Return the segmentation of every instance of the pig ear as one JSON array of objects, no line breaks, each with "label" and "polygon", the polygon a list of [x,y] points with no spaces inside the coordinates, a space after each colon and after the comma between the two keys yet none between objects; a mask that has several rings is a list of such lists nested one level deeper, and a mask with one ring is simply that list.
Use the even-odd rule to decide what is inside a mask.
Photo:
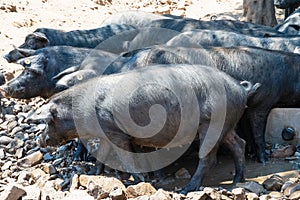
[{"label": "pig ear", "polygon": [[47,37],[44,33],[39,32],[36,32],[29,34],[29,37],[36,39],[40,41],[46,46],[50,43]]},{"label": "pig ear", "polygon": [[16,50],[26,57],[28,57],[34,55],[34,54],[36,50],[29,49],[17,48],[16,49]]},{"label": "pig ear", "polygon": [[55,105],[51,105],[49,110],[52,115],[57,115],[57,106]]},{"label": "pig ear", "polygon": [[60,79],[64,76],[68,74],[70,74],[74,72],[79,70],[80,66],[81,65],[78,65],[68,68],[65,70],[61,72],[52,78],[52,80],[56,80],[56,81]]}]

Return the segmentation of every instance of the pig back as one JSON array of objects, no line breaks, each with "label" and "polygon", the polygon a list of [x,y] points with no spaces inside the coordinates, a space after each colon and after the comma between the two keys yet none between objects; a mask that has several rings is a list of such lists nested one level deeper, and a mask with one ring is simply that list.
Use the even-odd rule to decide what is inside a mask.
[{"label": "pig back", "polygon": [[[172,145],[177,146],[193,141],[200,123],[208,123],[212,119],[217,119],[225,126],[233,126],[237,121],[241,115],[246,105],[247,95],[243,87],[236,81],[224,73],[211,67],[186,65],[174,65],[167,67],[159,65],[147,68],[125,73],[98,78],[92,80],[73,88],[75,96],[74,100],[76,105],[76,116],[81,116],[79,120],[81,124],[85,124],[83,132],[100,134],[98,129],[91,130],[96,126],[89,124],[92,122],[91,117],[82,118],[82,116],[87,116],[86,111],[96,111],[99,126],[103,132],[120,132],[129,136],[135,143],[143,146],[158,147],[163,147],[177,135],[178,131],[184,130],[185,136]],[[224,113],[223,117],[214,118],[221,113]],[[90,103],[91,100],[96,102]]]}]

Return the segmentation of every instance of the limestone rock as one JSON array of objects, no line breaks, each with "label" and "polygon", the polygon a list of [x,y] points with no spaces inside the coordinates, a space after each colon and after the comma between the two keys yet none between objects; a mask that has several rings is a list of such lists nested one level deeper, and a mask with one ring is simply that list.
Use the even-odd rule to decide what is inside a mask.
[{"label": "limestone rock", "polygon": [[31,172],[26,171],[22,171],[22,173],[21,171],[18,177],[17,182],[18,183],[19,183],[23,185],[27,185],[25,184],[28,183],[31,178],[33,178],[33,176]]},{"label": "limestone rock", "polygon": [[48,174],[52,175],[57,173],[57,171],[54,165],[48,163],[44,165],[43,166],[43,171],[47,173]]},{"label": "limestone rock", "polygon": [[79,181],[80,185],[86,187],[88,186],[88,182],[92,181],[98,185],[104,188],[104,189],[108,189],[108,190],[112,188],[120,188],[125,191],[126,189],[123,183],[119,180],[115,178],[111,177],[100,176],[86,175],[80,175],[79,177]]},{"label": "limestone rock", "polygon": [[245,190],[244,188],[236,188],[232,190],[232,192],[234,195],[234,199],[237,200],[242,200],[246,199],[246,195]]},{"label": "limestone rock", "polygon": [[119,188],[116,188],[116,189],[110,192],[109,197],[110,199],[115,200],[124,200],[128,199],[126,197],[125,191]]},{"label": "limestone rock", "polygon": [[186,195],[176,193],[174,192],[169,192],[170,197],[171,195],[172,200],[182,200],[186,199],[185,196]]},{"label": "limestone rock", "polygon": [[47,183],[50,178],[50,175],[45,173],[42,169],[36,169],[32,171],[31,171],[34,181],[35,179],[36,184],[39,188],[43,188],[46,183]]},{"label": "limestone rock", "polygon": [[156,193],[157,190],[149,183],[146,183],[142,182],[136,185],[128,186],[126,190],[126,194],[128,198],[134,198],[140,196],[146,195],[150,196]]},{"label": "limestone rock", "polygon": [[16,158],[20,159],[24,156],[25,152],[23,148],[18,148],[17,150],[16,148],[15,157],[18,157]]},{"label": "limestone rock", "polygon": [[246,193],[247,200],[258,200],[259,198],[257,194],[250,192],[251,193]]},{"label": "limestone rock", "polygon": [[271,200],[271,197],[269,195],[265,194],[266,195],[261,195],[259,198],[259,200]]},{"label": "limestone rock", "polygon": [[47,181],[41,191],[41,200],[58,199],[63,199],[67,194],[66,192],[58,191],[57,192],[54,188],[54,182],[53,180],[51,181]]},{"label": "limestone rock", "polygon": [[290,200],[299,200],[300,198],[300,191],[295,191],[297,192],[292,193],[289,197]]},{"label": "limestone rock", "polygon": [[274,191],[270,193],[269,192],[269,196],[274,199],[282,199],[283,198],[283,194],[279,192],[275,191]]},{"label": "limestone rock", "polygon": [[66,195],[62,200],[84,200],[82,199],[87,200],[94,200],[94,198],[88,194],[86,190],[75,190],[71,192]]},{"label": "limestone rock", "polygon": [[12,161],[9,161],[5,162],[5,164],[1,167],[1,171],[4,171],[10,168],[12,164]]},{"label": "limestone rock", "polygon": [[272,175],[270,178],[266,179],[263,183],[263,185],[267,190],[272,191],[280,191],[281,187],[283,186],[284,182],[282,177],[278,175]]},{"label": "limestone rock", "polygon": [[175,177],[178,179],[190,179],[191,177],[191,176],[187,169],[183,168],[179,169],[175,174]]},{"label": "limestone rock", "polygon": [[3,200],[17,200],[23,196],[26,192],[23,188],[22,186],[15,184],[10,184],[12,185],[8,185],[2,193],[1,191],[0,199]]},{"label": "limestone rock", "polygon": [[64,180],[60,178],[58,178],[54,180],[54,189],[57,190],[61,191],[63,188],[62,189],[62,185],[64,181]]},{"label": "limestone rock", "polygon": [[289,196],[296,191],[299,191],[300,189],[300,183],[296,183],[292,184],[285,189],[283,193],[285,196]]},{"label": "limestone rock", "polygon": [[1,136],[0,139],[0,144],[4,145],[8,145],[13,139],[7,136]]},{"label": "limestone rock", "polygon": [[237,187],[241,187],[244,188],[249,191],[252,192],[256,193],[258,195],[262,193],[264,191],[264,187],[258,183],[253,181],[249,181],[251,182],[240,183],[236,184]]},{"label": "limestone rock", "polygon": [[212,200],[212,198],[207,194],[203,191],[197,191],[193,192],[189,192],[186,197],[188,198],[186,199],[193,200]]},{"label": "limestone rock", "polygon": [[160,189],[156,191],[156,193],[150,196],[150,200],[172,200],[172,199],[169,193],[168,192],[161,189]]},{"label": "limestone rock", "polygon": [[18,161],[18,166],[25,167],[30,167],[35,165],[39,163],[40,163],[43,158],[43,154],[39,151],[38,151],[36,152],[35,152],[29,155]]},{"label": "limestone rock", "polygon": [[38,199],[37,200],[41,198],[41,192],[40,188],[36,187],[38,186],[32,185],[30,186],[28,186],[24,188],[26,192],[26,195],[22,197],[22,200],[34,200]]},{"label": "limestone rock", "polygon": [[86,187],[88,191],[89,192],[87,193],[95,198],[105,198],[109,197],[109,194],[116,189],[120,189],[123,191],[127,190],[126,189],[123,183],[119,180],[115,178],[111,177],[100,176],[96,176],[80,175],[79,177],[79,181],[80,185]]},{"label": "limestone rock", "polygon": [[135,198],[128,198],[128,200],[150,200],[150,197],[147,195],[142,195],[144,196],[140,196]]},{"label": "limestone rock", "polygon": [[281,188],[282,193],[286,188],[287,188],[293,184],[295,184],[295,181],[294,181],[289,180],[285,182]]},{"label": "limestone rock", "polygon": [[215,199],[220,199],[221,198],[221,194],[219,194],[217,190],[213,188],[209,187],[205,187],[203,190],[203,192],[204,192],[210,196],[210,198]]},{"label": "limestone rock", "polygon": [[74,174],[74,176],[72,178],[70,190],[72,192],[74,190],[78,189],[79,183],[79,176],[76,174]]},{"label": "limestone rock", "polygon": [[93,199],[104,199],[109,197],[110,190],[109,192],[104,190],[102,187],[96,184],[92,181],[89,181],[88,184],[87,188],[88,192],[88,194],[92,196],[93,197],[95,198]]},{"label": "limestone rock", "polygon": [[6,156],[5,150],[2,148],[0,148],[0,160],[4,159]]}]

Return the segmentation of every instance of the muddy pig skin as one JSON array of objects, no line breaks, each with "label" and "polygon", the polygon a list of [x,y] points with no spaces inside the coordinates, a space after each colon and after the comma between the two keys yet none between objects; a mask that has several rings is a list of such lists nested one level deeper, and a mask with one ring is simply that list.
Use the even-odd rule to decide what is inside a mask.
[{"label": "muddy pig skin", "polygon": [[[139,11],[127,11],[125,12],[117,13],[109,17],[103,21],[102,25],[108,25],[112,23],[119,24],[128,24],[133,26],[137,28],[154,27],[166,28],[167,29],[184,32],[184,31],[197,29],[216,30],[231,31],[255,36],[276,35],[281,34],[270,27],[247,22],[243,22],[235,20],[229,20],[205,21],[189,18],[171,15],[170,14],[162,15],[155,14]],[[156,34],[156,32],[153,33]]]},{"label": "muddy pig skin", "polygon": [[115,73],[114,72],[119,70],[122,66],[118,64],[113,65],[115,68],[107,68],[118,56],[118,55],[108,52],[100,50],[94,50],[83,48],[79,48],[68,46],[56,46],[52,47],[47,47],[36,50],[20,49],[20,51],[25,52],[30,56],[17,61],[24,67],[24,71],[17,77],[8,82],[0,88],[1,93],[5,96],[15,98],[26,99],[39,96],[47,98],[62,90],[62,87],[58,87],[56,84],[59,80],[68,75],[68,77],[60,81],[60,84],[64,83],[64,88],[98,75]]},{"label": "muddy pig skin", "polygon": [[252,154],[256,154],[260,162],[265,162],[265,139],[264,135],[268,114],[273,107],[296,107],[300,105],[300,56],[296,54],[288,52],[270,50],[252,47],[209,47],[197,48],[175,47],[170,47],[160,46],[151,47],[133,51],[123,55],[125,58],[127,55],[128,62],[124,64],[124,69],[147,67],[152,64],[176,64],[185,63],[198,64],[215,67],[225,72],[240,81],[247,80],[253,83],[257,82],[263,84],[254,97],[249,99],[249,107],[246,111],[240,122],[240,132],[247,142],[247,147]]},{"label": "muddy pig skin", "polygon": [[168,46],[191,47],[208,46],[230,47],[237,46],[252,46],[274,50],[279,50],[283,51],[294,52],[297,46],[300,46],[300,37],[294,36],[296,37],[272,37],[262,38],[249,36],[242,34],[231,32],[218,31],[208,30],[195,30],[193,31],[188,31],[180,34],[174,37],[165,44]]},{"label": "muddy pig skin", "polygon": [[143,27],[158,27],[172,30],[181,32],[190,31],[197,29],[206,30],[217,30],[228,31],[247,35],[251,36],[260,37],[270,36],[285,35],[278,31],[277,31],[270,27],[251,23],[247,22],[243,22],[234,20],[226,20],[206,21],[202,21],[194,19],[160,19],[151,21]]},{"label": "muddy pig skin", "polygon": [[[189,183],[182,192],[186,192],[197,189],[200,185],[207,169],[214,163],[219,144],[224,143],[232,152],[235,161],[236,171],[234,182],[242,181],[244,177],[244,141],[235,134],[234,129],[246,106],[248,96],[257,90],[257,84],[253,85],[248,82],[240,83],[221,71],[210,67],[187,65],[171,65],[167,67],[159,65],[151,67],[104,77],[99,77],[77,85],[53,96],[48,104],[41,107],[41,113],[36,116],[48,122],[47,130],[38,139],[39,146],[60,145],[80,135],[81,138],[100,138],[102,142],[100,147],[112,141],[120,147],[131,152],[130,144],[162,148],[172,140],[182,123],[188,123],[181,138],[172,143],[171,149],[188,143],[194,140],[196,135],[203,142],[210,123],[221,124],[221,128],[212,128],[211,136],[217,136],[214,144],[210,143],[211,150],[200,159],[197,170]],[[165,122],[161,128],[158,122],[151,123],[157,134],[149,136],[146,132],[139,136],[135,135],[136,125],[143,126],[149,125],[149,113],[152,106],[160,104],[166,111]],[[118,156],[125,170],[131,172],[137,172],[135,162],[131,156]],[[128,118],[122,118],[123,107],[128,104],[131,117],[135,124],[128,123]],[[179,102],[188,104],[180,107]],[[191,110],[187,111],[189,105],[193,105]],[[110,152],[114,147],[105,149]],[[126,91],[130,93],[130,97],[126,95]],[[107,154],[102,149],[101,154]],[[189,98],[188,94],[195,95]],[[157,121],[155,117],[151,119]],[[187,102],[183,101],[186,97]]]},{"label": "muddy pig skin", "polygon": [[182,17],[168,14],[169,15],[163,15],[155,14],[147,12],[139,11],[125,11],[127,12],[122,12],[116,13],[112,15],[107,18],[102,22],[101,26],[104,26],[112,24],[126,24],[131,25],[137,28],[140,28],[144,26],[150,22],[151,21],[157,20],[160,19],[182,19]]},{"label": "muddy pig skin", "polygon": [[139,32],[134,32],[135,28],[132,26],[124,24],[112,24],[95,29],[85,30],[77,30],[66,32],[61,30],[48,28],[41,28],[37,29],[32,33],[26,36],[24,43],[17,48],[11,51],[3,57],[9,62],[15,62],[21,57],[27,57],[27,55],[19,51],[18,48],[27,49],[31,49],[36,50],[48,46],[69,46],[85,48],[94,48],[98,46],[102,42],[111,37],[115,35],[121,34],[123,40],[127,41],[131,41],[135,36]]}]

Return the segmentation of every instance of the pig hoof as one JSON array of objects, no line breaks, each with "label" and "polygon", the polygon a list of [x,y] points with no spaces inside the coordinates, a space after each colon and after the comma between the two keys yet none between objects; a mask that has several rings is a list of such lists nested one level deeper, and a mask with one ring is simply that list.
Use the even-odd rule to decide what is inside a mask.
[{"label": "pig hoof", "polygon": [[242,182],[245,180],[243,176],[244,175],[235,175],[233,181],[234,184]]},{"label": "pig hoof", "polygon": [[259,162],[263,164],[265,167],[266,161],[265,154],[263,153],[261,153],[258,158],[258,162]]},{"label": "pig hoof", "polygon": [[183,189],[179,191],[180,194],[184,194],[185,195],[189,192],[196,190],[197,187],[193,186],[192,184],[188,184],[188,185],[183,188]]},{"label": "pig hoof", "polygon": [[79,161],[85,161],[85,160],[81,155],[76,152],[75,152],[73,157],[73,161],[76,161],[74,162]]},{"label": "pig hoof", "polygon": [[184,189],[181,190],[177,192],[184,195],[187,195],[188,192],[190,192],[190,190]]},{"label": "pig hoof", "polygon": [[145,180],[142,174],[139,174],[136,173],[132,174],[132,175],[134,179],[135,184],[136,183],[141,182],[145,182]]},{"label": "pig hoof", "polygon": [[87,156],[88,152],[87,149],[85,147],[82,142],[80,142],[79,140],[78,145],[73,157],[73,161],[87,161],[87,157],[89,156]]},{"label": "pig hoof", "polygon": [[134,185],[136,184],[132,181],[127,180],[124,182],[123,183],[125,186],[126,187],[133,185]]}]

